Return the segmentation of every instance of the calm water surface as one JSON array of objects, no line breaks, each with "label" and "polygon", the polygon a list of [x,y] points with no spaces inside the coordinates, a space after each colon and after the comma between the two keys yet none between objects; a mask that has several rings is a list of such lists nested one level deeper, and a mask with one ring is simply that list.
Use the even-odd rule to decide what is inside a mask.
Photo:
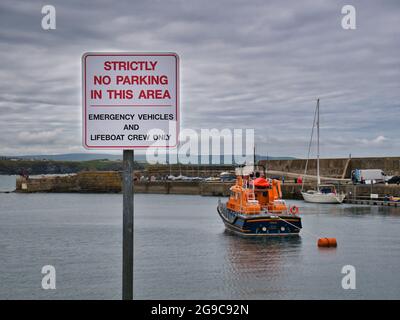
[{"label": "calm water surface", "polygon": [[[137,194],[135,200],[135,298],[140,299],[373,299],[400,299],[400,209],[342,205],[315,205],[291,201],[302,208],[304,228],[301,237],[286,239],[244,239],[225,232],[223,225],[216,213],[217,197]],[[121,290],[121,226],[122,196],[117,194],[11,194],[0,194],[0,299],[119,299]],[[41,290],[41,267],[48,264],[54,265],[57,272],[57,290]],[[341,268],[348,264],[355,266],[357,273],[356,290],[343,290],[341,286]],[[304,232],[338,238],[338,249],[317,249],[316,238]]]},{"label": "calm water surface", "polygon": [[17,176],[15,175],[0,175],[0,192],[4,192],[11,191],[15,190],[16,184],[16,180]]}]

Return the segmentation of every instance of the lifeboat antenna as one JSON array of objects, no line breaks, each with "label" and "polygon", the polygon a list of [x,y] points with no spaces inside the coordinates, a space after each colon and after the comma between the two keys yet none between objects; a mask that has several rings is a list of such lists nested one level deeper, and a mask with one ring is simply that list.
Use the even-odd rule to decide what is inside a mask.
[{"label": "lifeboat antenna", "polygon": [[253,171],[255,174],[256,168],[256,147],[254,144],[253,151]]}]

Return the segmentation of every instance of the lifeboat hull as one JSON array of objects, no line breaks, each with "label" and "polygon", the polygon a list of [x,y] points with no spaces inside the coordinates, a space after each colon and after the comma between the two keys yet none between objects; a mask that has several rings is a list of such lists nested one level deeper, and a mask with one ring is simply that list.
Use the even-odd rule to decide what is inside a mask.
[{"label": "lifeboat hull", "polygon": [[272,214],[246,215],[241,214],[226,208],[226,205],[220,203],[217,208],[218,213],[226,227],[230,231],[245,236],[265,236],[263,237],[272,236],[298,236],[302,226],[300,217],[298,216],[286,214]]}]

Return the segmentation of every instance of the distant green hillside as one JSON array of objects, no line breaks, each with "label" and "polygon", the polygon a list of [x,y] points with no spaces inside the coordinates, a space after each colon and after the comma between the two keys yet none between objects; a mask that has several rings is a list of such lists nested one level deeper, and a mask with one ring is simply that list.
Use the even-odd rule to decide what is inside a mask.
[{"label": "distant green hillside", "polygon": [[72,153],[70,154],[45,155],[33,155],[11,156],[6,157],[8,158],[18,159],[33,160],[44,160],[65,161],[83,161],[102,160],[106,159],[115,161],[118,160],[122,160],[122,155],[102,154],[79,153]]},{"label": "distant green hillside", "polygon": [[[122,171],[122,162],[119,155],[101,154],[61,154],[59,155],[39,155],[31,156],[9,157],[0,157],[0,174],[20,174],[24,172],[31,174],[56,174],[75,173],[81,171]],[[137,155],[135,158],[135,168],[139,170],[146,166],[145,155]],[[279,160],[294,159],[289,157],[265,157],[257,155],[256,160]],[[212,159],[219,161],[222,165],[224,160],[223,156],[209,156],[208,160],[212,165]],[[201,162],[200,156],[198,157],[199,164]]]},{"label": "distant green hillside", "polygon": [[[77,153],[66,154],[50,155],[30,155],[16,156],[0,157],[0,159],[10,158],[14,159],[37,160],[42,160],[65,161],[84,161],[103,160],[105,159],[113,161],[122,160],[122,151],[120,155],[106,154]],[[256,160],[285,160],[296,159],[292,157],[268,157],[260,155],[256,155]],[[135,154],[135,160],[139,162],[146,162],[146,156],[142,154]],[[223,156],[209,156],[210,163],[212,158],[220,158],[220,161],[223,161]],[[200,163],[201,156],[198,156],[199,162]],[[232,157],[231,155],[226,157]]]},{"label": "distant green hillside", "polygon": [[[0,174],[15,174],[17,175],[26,172],[32,175],[37,174],[59,174],[74,173],[82,171],[122,171],[122,162],[120,161],[97,160],[85,161],[64,161],[42,160],[0,160]],[[143,166],[138,163],[135,163],[135,169],[143,169]]]}]

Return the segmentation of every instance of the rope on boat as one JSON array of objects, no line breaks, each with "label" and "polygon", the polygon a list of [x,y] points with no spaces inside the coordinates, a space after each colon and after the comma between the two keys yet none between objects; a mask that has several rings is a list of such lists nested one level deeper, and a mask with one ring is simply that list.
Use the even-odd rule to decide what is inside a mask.
[{"label": "rope on boat", "polygon": [[[320,247],[337,247],[337,243],[336,238],[320,238],[316,235],[310,232],[305,232],[307,231],[302,230],[303,232],[309,235],[318,239],[317,242],[317,246]],[[278,216],[277,216],[279,219],[296,228],[300,230],[302,228],[300,228],[293,224]]]},{"label": "rope on boat", "polygon": [[[277,216],[279,219],[296,228],[297,229],[301,230],[302,228],[299,227],[291,223],[284,219],[279,216]],[[307,232],[303,230],[301,231],[312,236],[317,238],[319,237],[311,233]]]}]

